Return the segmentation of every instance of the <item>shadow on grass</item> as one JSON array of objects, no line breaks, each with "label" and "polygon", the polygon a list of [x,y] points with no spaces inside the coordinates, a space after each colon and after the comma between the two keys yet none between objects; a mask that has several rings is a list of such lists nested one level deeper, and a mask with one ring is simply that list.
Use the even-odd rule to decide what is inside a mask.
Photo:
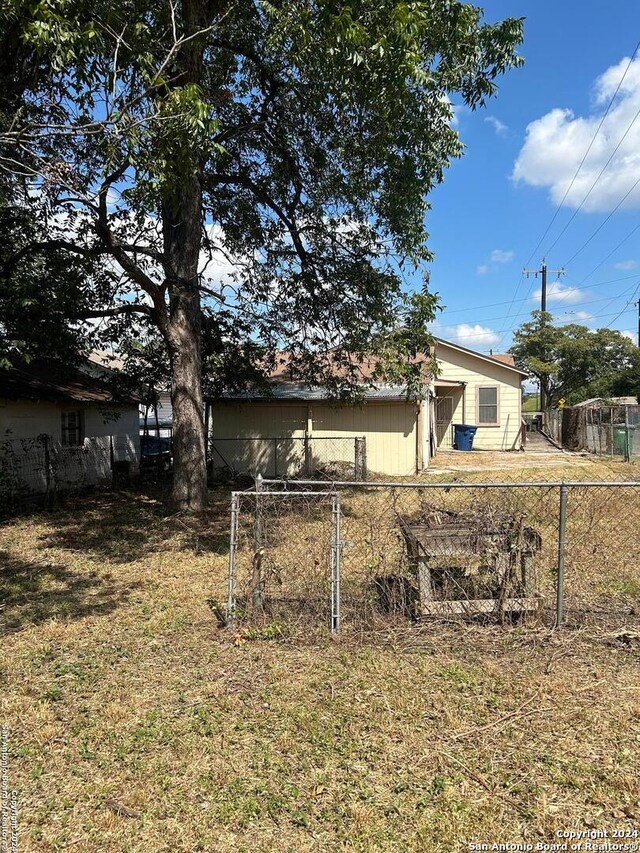
[{"label": "shadow on grass", "polygon": [[0,634],[13,633],[31,625],[39,624],[52,619],[78,619],[88,615],[107,615],[127,601],[131,592],[142,587],[141,583],[119,584],[93,571],[76,572],[63,565],[52,563],[37,563],[15,558],[8,552],[0,550]]},{"label": "shadow on grass", "polygon": [[166,549],[170,540],[179,540],[182,548],[215,553],[226,553],[228,549],[228,497],[215,493],[206,514],[196,518],[170,515],[166,503],[158,498],[152,489],[138,492],[127,491],[95,493],[79,501],[58,507],[49,517],[56,529],[40,539],[45,547],[56,547],[102,557],[113,563],[131,563]]}]

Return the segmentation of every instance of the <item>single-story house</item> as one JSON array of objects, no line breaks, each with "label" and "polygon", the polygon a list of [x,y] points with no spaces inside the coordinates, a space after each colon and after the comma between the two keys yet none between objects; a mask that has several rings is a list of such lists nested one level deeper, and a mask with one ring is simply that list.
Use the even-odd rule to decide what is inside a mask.
[{"label": "single-story house", "polygon": [[150,434],[162,437],[171,437],[173,424],[173,413],[170,392],[163,389],[156,393],[156,403],[148,405],[144,403],[140,403],[139,420],[140,434]]},{"label": "single-story house", "polygon": [[516,367],[512,354],[485,355],[441,339],[436,339],[435,350],[439,371],[432,384],[435,395],[435,405],[436,449],[453,449],[453,433],[452,424],[461,423],[477,426],[477,431],[474,440],[474,448],[485,450],[517,450],[521,448],[522,412],[522,393],[521,384],[529,375]]},{"label": "single-story house", "polygon": [[6,479],[18,479],[30,491],[49,491],[54,477],[56,487],[75,485],[89,485],[110,480],[114,462],[133,471],[139,467],[140,449],[138,422],[138,399],[131,396],[121,398],[111,389],[109,370],[87,366],[87,370],[53,368],[45,363],[13,361],[13,366],[0,368],[0,469]]},{"label": "single-story house", "polygon": [[429,466],[429,460],[439,449],[453,449],[453,424],[460,423],[478,426],[473,448],[493,450],[516,450],[522,447],[521,383],[528,375],[516,367],[511,356],[488,356],[437,338],[434,352],[438,365],[438,376],[425,378],[425,393],[421,400],[408,400],[404,388],[381,384],[368,388],[359,405],[338,404],[328,400],[322,388],[312,388],[291,380],[281,371],[271,377],[271,394],[244,392],[209,401],[207,416],[211,465],[241,473],[260,473],[264,476],[290,476],[313,467],[340,470],[340,464],[361,465],[364,452],[368,471],[387,476],[404,476],[416,474]]}]

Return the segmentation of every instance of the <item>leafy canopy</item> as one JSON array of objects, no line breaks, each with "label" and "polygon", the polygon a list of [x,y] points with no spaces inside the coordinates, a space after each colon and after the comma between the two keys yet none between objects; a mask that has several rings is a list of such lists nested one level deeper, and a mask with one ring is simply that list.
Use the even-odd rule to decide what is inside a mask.
[{"label": "leafy canopy", "polygon": [[534,311],[532,320],[521,325],[514,335],[514,344],[510,351],[515,357],[517,364],[537,378],[544,390],[549,407],[556,405],[561,398],[570,405],[593,397],[608,397],[621,392],[620,388],[630,384],[630,375],[638,360],[638,351],[631,341],[619,332],[606,328],[591,330],[585,326],[577,324],[554,326],[552,315],[547,312]]},{"label": "leafy canopy", "polygon": [[[495,25],[483,23],[481,8],[452,0],[370,0],[225,3],[212,0],[123,0],[117,4],[103,0],[9,0],[1,18],[3,45],[34,57],[40,72],[25,81],[20,106],[0,116],[0,166],[31,184],[26,199],[32,218],[46,225],[47,236],[15,238],[18,251],[27,243],[51,241],[71,259],[98,259],[113,285],[106,291],[87,278],[84,292],[67,291],[81,314],[101,317],[105,337],[120,340],[125,336],[162,347],[180,287],[198,289],[202,298],[206,373],[235,362],[237,370],[257,359],[267,369],[284,345],[292,353],[291,369],[310,381],[332,383],[335,394],[344,396],[359,379],[358,364],[371,353],[379,355],[387,377],[415,385],[420,379],[412,356],[429,350],[424,323],[433,317],[438,298],[427,290],[409,295],[403,275],[430,259],[425,224],[428,194],[463,148],[452,123],[451,95],[474,109],[495,93],[497,76],[521,62],[515,51],[522,38],[522,21],[511,18]],[[194,276],[176,268],[171,244],[190,245],[196,240],[200,267]],[[196,175],[201,199],[197,223],[180,220],[185,188]],[[335,380],[335,363],[343,367],[340,380]]]}]

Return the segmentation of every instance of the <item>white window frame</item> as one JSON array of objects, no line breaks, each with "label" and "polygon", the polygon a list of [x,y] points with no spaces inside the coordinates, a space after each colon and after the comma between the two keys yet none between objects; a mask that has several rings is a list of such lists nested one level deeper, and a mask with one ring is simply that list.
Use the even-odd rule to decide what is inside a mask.
[{"label": "white window frame", "polygon": [[[480,385],[476,387],[476,425],[479,427],[500,427],[500,385]],[[497,418],[495,422],[485,422],[481,421],[480,416],[481,407],[479,399],[481,390],[496,390],[496,401],[495,405]],[[486,406],[490,404],[482,404]]]},{"label": "white window frame", "polygon": [[[83,409],[66,409],[61,412],[61,445],[67,447],[80,447],[84,445],[85,432],[84,413]],[[69,427],[68,422],[69,415],[76,415],[76,427]],[[74,437],[77,436],[78,441],[70,442],[70,432],[74,433]]]}]

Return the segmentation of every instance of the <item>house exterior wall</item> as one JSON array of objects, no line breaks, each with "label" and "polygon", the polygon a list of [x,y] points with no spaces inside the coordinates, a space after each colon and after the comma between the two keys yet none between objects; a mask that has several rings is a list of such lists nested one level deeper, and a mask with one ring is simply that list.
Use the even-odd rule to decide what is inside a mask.
[{"label": "house exterior wall", "polygon": [[43,401],[19,401],[0,399],[0,441],[15,441],[29,439],[34,439],[43,434],[48,435],[57,442],[61,441],[62,425],[62,412],[67,410],[82,409],[84,413],[84,425],[85,445],[93,439],[98,447],[107,449],[109,456],[111,452],[109,436],[113,436],[113,446],[114,458],[118,461],[129,461],[134,469],[138,467],[140,456],[140,447],[137,405],[93,404],[71,403],[66,404]]},{"label": "house exterior wall", "polygon": [[0,399],[0,439],[23,439],[34,438],[43,433],[49,435],[58,440],[61,436],[61,408],[54,403],[46,402],[18,401]]},{"label": "house exterior wall", "polygon": [[[210,431],[213,446],[212,459],[215,466],[218,453],[225,457],[225,461],[237,470],[262,473],[274,470],[274,455],[290,453],[292,466],[299,461],[297,457],[303,450],[303,440],[308,434],[325,462],[353,462],[354,438],[365,436],[368,471],[393,476],[415,475],[417,462],[417,404],[372,402],[359,406],[333,405],[320,401],[305,403],[283,401],[253,402],[230,401],[215,403],[212,408]],[[278,439],[296,439],[286,447]],[[279,475],[289,474],[281,461]]]},{"label": "house exterior wall", "polygon": [[[436,357],[439,369],[438,379],[466,383],[462,392],[452,389],[438,389],[439,394],[451,394],[453,398],[453,410],[452,423],[478,424],[477,403],[477,388],[497,386],[499,421],[497,426],[478,426],[473,445],[476,449],[497,450],[511,450],[520,448],[521,412],[521,375],[497,363],[493,363],[439,343],[436,348]],[[452,449],[451,429],[444,432],[440,449]]]},{"label": "house exterior wall", "polygon": [[390,403],[370,402],[360,406],[332,406],[325,403],[313,404],[313,436],[354,438],[362,435],[366,438],[367,466],[369,472],[393,476],[406,476],[415,474],[417,470],[417,405],[397,402]]},{"label": "house exterior wall", "polygon": [[[148,406],[148,408],[143,404],[140,405],[139,417],[140,421],[140,429],[143,430],[145,425],[145,412],[146,414],[146,426],[149,433],[156,434],[157,431],[160,436],[170,437],[173,418],[173,414],[170,393],[167,391],[163,391],[158,394],[158,402],[157,407]],[[160,427],[156,430],[156,422]]]}]

